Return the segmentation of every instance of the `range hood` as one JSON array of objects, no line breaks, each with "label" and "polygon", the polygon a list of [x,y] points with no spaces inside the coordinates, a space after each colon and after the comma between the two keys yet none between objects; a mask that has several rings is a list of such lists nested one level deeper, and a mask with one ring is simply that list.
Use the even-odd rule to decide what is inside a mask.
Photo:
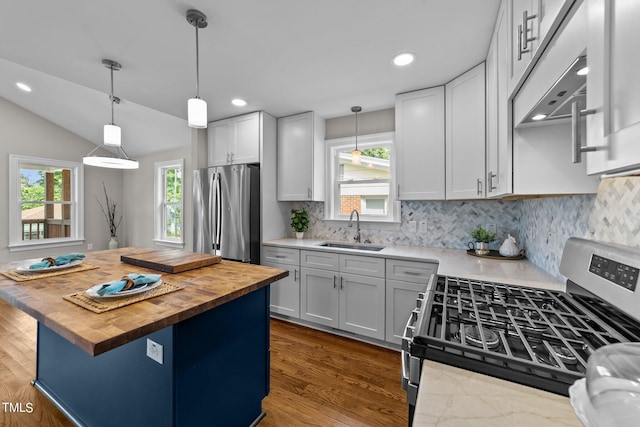
[{"label": "range hood", "polygon": [[542,98],[535,106],[525,117],[521,123],[533,123],[558,119],[571,118],[572,103],[577,102],[580,110],[586,108],[586,72],[577,72],[581,70],[586,70],[587,60],[587,56],[579,56],[571,65],[545,94]]}]

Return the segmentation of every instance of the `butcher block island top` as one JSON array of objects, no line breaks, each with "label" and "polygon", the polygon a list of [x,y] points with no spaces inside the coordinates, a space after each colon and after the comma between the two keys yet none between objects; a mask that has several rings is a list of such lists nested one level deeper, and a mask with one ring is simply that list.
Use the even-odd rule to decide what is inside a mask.
[{"label": "butcher block island top", "polygon": [[[286,271],[269,267],[223,260],[215,264],[174,274],[167,273],[121,262],[121,256],[127,257],[147,253],[150,249],[126,247],[121,249],[91,252],[87,252],[83,262],[99,268],[25,281],[15,281],[0,274],[0,297],[12,304],[91,355],[96,356],[166,327],[171,326],[266,286],[288,275]],[[183,287],[179,290],[99,314],[81,307],[64,299],[68,295],[86,290],[96,285],[118,279],[129,273],[146,274],[161,274],[163,282]],[[9,271],[37,259],[0,264],[0,271]]]}]

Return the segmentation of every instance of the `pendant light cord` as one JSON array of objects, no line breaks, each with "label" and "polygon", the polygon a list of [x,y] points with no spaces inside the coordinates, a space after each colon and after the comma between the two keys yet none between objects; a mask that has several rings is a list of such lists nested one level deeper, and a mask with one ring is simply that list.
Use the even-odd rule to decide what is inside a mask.
[{"label": "pendant light cord", "polygon": [[199,98],[199,46],[198,29],[198,25],[197,22],[195,26],[194,24],[195,29],[196,41],[196,98],[200,99]]},{"label": "pendant light cord", "polygon": [[358,121],[357,117],[358,113],[356,110],[355,115],[355,122],[356,120],[355,129],[355,151],[358,151],[358,144],[357,146],[358,140]]},{"label": "pendant light cord", "polygon": [[114,82],[113,77],[113,66],[110,66],[111,84],[110,100],[111,102],[111,123],[109,124],[113,125],[115,124],[114,119],[114,105],[115,99],[113,93]]}]

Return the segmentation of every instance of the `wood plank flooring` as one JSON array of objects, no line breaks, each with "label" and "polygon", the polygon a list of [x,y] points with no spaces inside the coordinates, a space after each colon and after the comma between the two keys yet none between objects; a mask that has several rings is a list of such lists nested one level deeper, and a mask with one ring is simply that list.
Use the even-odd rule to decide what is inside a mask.
[{"label": "wood plank flooring", "polygon": [[[393,351],[274,319],[271,323],[271,387],[269,396],[263,401],[263,409],[268,415],[260,422],[259,427],[303,426],[407,426],[406,396],[400,385],[400,354]],[[29,383],[35,376],[36,346],[36,320],[0,299],[0,426],[41,426],[73,426],[55,406]],[[13,412],[6,403],[14,403]],[[22,404],[20,413],[15,404]],[[26,404],[31,402],[32,412]]]}]

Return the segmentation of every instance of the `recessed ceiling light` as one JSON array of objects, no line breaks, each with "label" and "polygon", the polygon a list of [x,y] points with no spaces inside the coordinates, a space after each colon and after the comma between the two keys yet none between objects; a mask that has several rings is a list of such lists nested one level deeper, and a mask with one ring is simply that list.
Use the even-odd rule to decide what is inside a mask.
[{"label": "recessed ceiling light", "polygon": [[232,104],[239,107],[242,107],[247,105],[247,103],[245,100],[238,98],[231,100],[231,102]]},{"label": "recessed ceiling light", "polygon": [[26,92],[30,92],[32,91],[31,87],[26,84],[21,82],[17,82],[16,85],[18,88]]},{"label": "recessed ceiling light", "polygon": [[586,66],[577,71],[576,74],[581,76],[586,75],[588,74],[589,70],[590,69]]},{"label": "recessed ceiling light", "polygon": [[547,117],[547,115],[543,114],[538,114],[534,116],[530,119],[538,121],[543,119]]},{"label": "recessed ceiling light", "polygon": [[410,64],[414,61],[415,57],[416,56],[412,53],[400,53],[393,58],[393,63],[397,66],[405,66]]}]

